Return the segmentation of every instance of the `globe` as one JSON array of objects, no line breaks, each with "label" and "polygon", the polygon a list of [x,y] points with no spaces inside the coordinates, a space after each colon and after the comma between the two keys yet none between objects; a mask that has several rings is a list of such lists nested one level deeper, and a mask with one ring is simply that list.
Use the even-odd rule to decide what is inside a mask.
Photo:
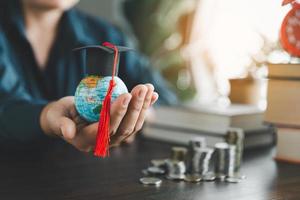
[{"label": "globe", "polygon": [[[75,93],[75,106],[77,111],[82,118],[89,122],[96,122],[99,120],[100,110],[101,112],[103,102],[107,92],[108,86],[109,88],[109,83],[112,77],[110,76],[103,77],[97,76],[88,76],[81,81],[78,86]],[[113,89],[112,96],[112,102],[119,96],[124,93],[128,93],[128,89],[122,80],[118,77],[114,77],[114,82],[115,80],[116,85]]]}]

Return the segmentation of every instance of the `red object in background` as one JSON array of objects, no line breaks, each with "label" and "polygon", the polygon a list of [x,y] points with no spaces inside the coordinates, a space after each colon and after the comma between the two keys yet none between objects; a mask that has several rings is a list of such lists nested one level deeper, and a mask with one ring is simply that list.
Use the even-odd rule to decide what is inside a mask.
[{"label": "red object in background", "polygon": [[300,57],[300,4],[299,4],[294,1],[290,0],[286,0],[282,3],[285,5],[289,2],[293,2],[292,4],[292,8],[285,17],[281,26],[280,36],[280,40],[283,47],[287,52],[294,56],[296,56]]}]

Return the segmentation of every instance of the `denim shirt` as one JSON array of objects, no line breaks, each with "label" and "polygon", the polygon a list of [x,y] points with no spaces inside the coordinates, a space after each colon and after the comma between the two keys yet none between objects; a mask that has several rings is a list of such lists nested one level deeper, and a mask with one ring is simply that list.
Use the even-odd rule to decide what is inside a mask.
[{"label": "denim shirt", "polygon": [[[129,44],[125,36],[112,25],[100,19],[94,18],[75,9],[75,8],[65,11],[60,21],[57,35],[51,50],[44,70],[40,70],[34,55],[32,47],[26,37],[22,10],[19,0],[12,0],[0,3],[0,141],[30,141],[44,137],[40,125],[39,120],[40,114],[43,108],[48,102],[53,101],[65,96],[73,96],[78,84],[83,77],[84,69],[82,58],[76,56],[72,53],[72,49],[79,46],[100,44],[105,41],[119,45],[128,46]],[[146,58],[137,53],[127,53],[121,56],[120,63],[119,76],[126,84],[129,90],[139,83],[153,83],[160,96],[159,103],[173,104],[177,102],[177,98],[168,88],[165,82],[158,72],[154,71],[149,62]]]}]

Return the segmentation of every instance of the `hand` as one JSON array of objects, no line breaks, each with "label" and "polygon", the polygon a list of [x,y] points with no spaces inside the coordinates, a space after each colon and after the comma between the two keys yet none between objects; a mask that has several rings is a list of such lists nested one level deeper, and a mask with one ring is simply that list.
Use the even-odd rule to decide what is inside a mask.
[{"label": "hand", "polygon": [[[49,104],[43,109],[40,118],[40,123],[44,133],[50,136],[57,136],[61,137],[66,141],[74,146],[80,151],[89,152],[94,149],[98,127],[98,123],[89,124],[85,121],[81,119],[74,106],[74,97],[65,97],[57,101]],[[111,108],[111,124],[110,122],[111,147],[119,145],[126,139],[128,143],[133,140],[136,133],[141,129],[145,119],[145,114],[148,109],[158,98],[158,94],[154,91],[154,87],[150,84],[136,86],[131,92],[120,96],[112,103]]]}]

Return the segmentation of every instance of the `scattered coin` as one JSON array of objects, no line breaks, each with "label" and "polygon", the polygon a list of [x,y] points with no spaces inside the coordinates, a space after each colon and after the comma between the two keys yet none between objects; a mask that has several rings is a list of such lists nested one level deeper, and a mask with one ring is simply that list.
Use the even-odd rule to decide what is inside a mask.
[{"label": "scattered coin", "polygon": [[142,177],[144,178],[140,178],[140,182],[145,185],[154,185],[158,186],[161,185],[162,181],[161,179],[154,177]]},{"label": "scattered coin", "polygon": [[156,167],[161,167],[165,166],[165,160],[167,159],[153,159],[152,161],[151,159],[151,164]]},{"label": "scattered coin", "polygon": [[187,174],[184,179],[186,182],[197,183],[201,181],[201,176],[197,174]]},{"label": "scattered coin", "polygon": [[141,171],[143,175],[148,176],[149,174],[149,173],[147,169],[144,169]]},{"label": "scattered coin", "polygon": [[246,176],[244,175],[238,175],[238,177],[242,180],[246,179]]},{"label": "scattered coin", "polygon": [[158,167],[152,166],[147,168],[147,172],[154,175],[161,175],[165,174],[165,170],[162,169]]},{"label": "scattered coin", "polygon": [[184,180],[186,176],[183,174],[168,174],[166,177],[167,179],[172,180]]},{"label": "scattered coin", "polygon": [[202,180],[205,181],[215,181],[216,180],[216,176],[212,173],[208,173],[204,175],[202,175]]},{"label": "scattered coin", "polygon": [[231,183],[237,183],[241,182],[241,179],[236,177],[226,177],[225,180],[226,182]]},{"label": "scattered coin", "polygon": [[222,174],[223,175],[218,175],[216,176],[216,180],[223,182],[225,181],[226,177],[226,176]]}]

